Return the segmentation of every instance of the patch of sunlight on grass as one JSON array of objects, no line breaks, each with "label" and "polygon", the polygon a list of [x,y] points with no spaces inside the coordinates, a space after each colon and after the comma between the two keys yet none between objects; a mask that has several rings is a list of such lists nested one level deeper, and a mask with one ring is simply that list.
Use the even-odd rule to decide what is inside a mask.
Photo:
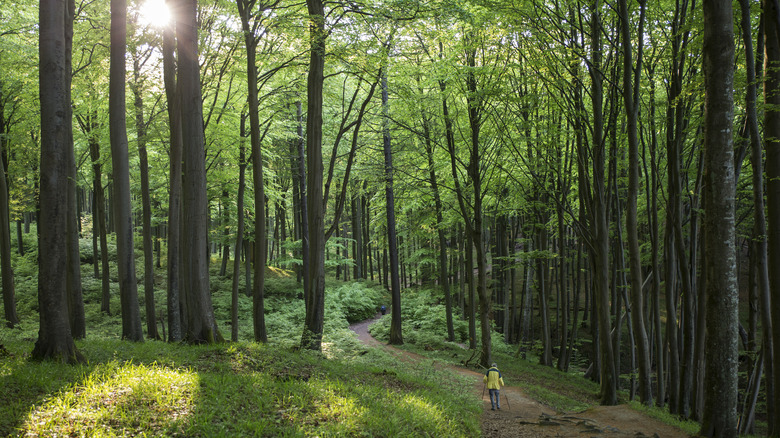
[{"label": "patch of sunlight on grass", "polygon": [[110,362],[98,366],[78,384],[64,390],[48,399],[41,405],[33,409],[21,427],[22,434],[29,436],[116,436],[133,435],[142,431],[147,435],[158,435],[162,436],[182,433],[193,408],[193,399],[198,390],[198,375],[186,370],[165,368],[155,364],[150,365]]},{"label": "patch of sunlight on grass", "polygon": [[289,270],[287,270],[280,268],[271,266],[267,266],[267,270],[276,275],[277,277],[282,278],[288,278],[292,276],[293,272]]},{"label": "patch of sunlight on grass", "polygon": [[407,414],[415,418],[412,423],[421,426],[425,424],[431,425],[434,430],[436,426],[448,423],[440,407],[424,398],[414,394],[405,394],[402,399],[403,406]]}]

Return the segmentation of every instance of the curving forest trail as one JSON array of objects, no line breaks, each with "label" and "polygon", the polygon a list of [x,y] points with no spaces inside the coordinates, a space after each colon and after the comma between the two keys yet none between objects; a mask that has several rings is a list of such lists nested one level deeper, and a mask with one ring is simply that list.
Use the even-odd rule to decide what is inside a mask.
[{"label": "curving forest trail", "polygon": [[[559,413],[526,396],[521,387],[511,386],[511,381],[507,381],[508,386],[501,389],[501,410],[491,411],[489,398],[484,393],[483,400],[483,412],[480,420],[483,437],[489,438],[520,437],[528,438],[547,437],[647,437],[681,438],[690,436],[684,432],[638,412],[624,405],[595,407],[579,413]],[[362,342],[371,347],[382,348],[402,360],[420,360],[424,358],[414,353],[398,349],[377,340],[368,333],[368,328],[376,319],[371,319],[349,326]],[[473,377],[474,382],[473,391],[478,396],[483,394],[482,374],[469,369],[452,365],[443,365],[464,376]]]}]

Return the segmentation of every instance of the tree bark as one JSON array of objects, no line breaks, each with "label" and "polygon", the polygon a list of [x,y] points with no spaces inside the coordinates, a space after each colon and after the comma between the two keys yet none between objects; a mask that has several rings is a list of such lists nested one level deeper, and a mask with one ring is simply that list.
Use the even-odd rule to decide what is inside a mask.
[{"label": "tree bark", "polygon": [[185,319],[182,310],[181,291],[181,177],[183,144],[181,128],[181,115],[179,95],[176,78],[176,64],[175,53],[176,49],[175,28],[178,24],[178,19],[175,8],[178,8],[178,0],[166,0],[172,19],[170,25],[165,27],[163,34],[163,56],[164,82],[168,109],[170,144],[169,205],[168,217],[167,274],[167,315],[169,331],[169,342],[178,342],[182,340]]},{"label": "tree bark", "polygon": [[[764,343],[762,351],[766,362],[770,364],[774,362],[774,340],[772,336],[772,322],[770,297],[771,293],[769,278],[767,227],[765,212],[763,166],[763,146],[758,122],[757,105],[756,65],[751,28],[750,1],[746,0],[740,0],[742,37],[745,45],[745,60],[747,79],[746,102],[747,121],[751,144],[751,157],[754,211],[753,242],[754,255],[751,259],[755,266],[755,280],[758,291],[757,307],[761,309],[760,311]],[[769,430],[773,430],[777,421],[773,411],[774,406],[770,400],[767,404],[767,415],[769,426]],[[775,379],[770,367],[766,373],[766,381],[767,395],[774,391]],[[760,379],[760,372],[756,378]],[[757,363],[753,366],[762,366]]]},{"label": "tree bark", "polygon": [[133,85],[135,120],[139,158],[139,166],[141,181],[142,215],[142,235],[144,259],[144,286],[147,338],[158,340],[160,336],[157,329],[154,289],[154,259],[151,217],[151,200],[149,184],[149,172],[147,148],[147,123],[144,118],[143,95],[141,80],[141,63],[137,56],[134,59],[134,72]]},{"label": "tree bark", "polygon": [[594,303],[596,310],[600,359],[601,405],[615,405],[617,401],[617,374],[611,341],[611,326],[609,310],[610,292],[608,273],[609,269],[609,231],[606,207],[607,203],[604,176],[605,153],[603,130],[603,73],[601,69],[601,37],[602,28],[600,16],[600,0],[594,0],[591,18],[592,57],[590,71],[592,80],[593,140],[593,195],[591,209],[591,218],[592,254]]},{"label": "tree bark", "polygon": [[98,233],[101,273],[101,310],[110,316],[110,278],[107,241],[106,208],[105,195],[102,183],[102,167],[97,129],[98,131],[97,112],[93,112],[84,117],[80,117],[79,122],[88,140],[93,173],[93,191],[94,195],[93,216],[93,233]]},{"label": "tree bark", "polygon": [[[639,168],[638,108],[635,104],[635,91],[639,86],[638,78],[641,72],[643,29],[645,5],[644,1],[640,2],[641,9],[638,41],[639,43],[636,69],[634,70],[628,8],[626,0],[619,0],[619,7],[621,22],[621,39],[623,47],[623,95],[627,119],[629,183],[626,216],[626,224],[629,258],[632,323],[633,327],[634,342],[637,348],[639,370],[638,383],[641,402],[646,405],[652,405],[651,369],[648,338],[645,323],[642,270],[638,234],[637,201],[640,181]],[[632,74],[636,71],[636,80]]]},{"label": "tree bark", "polygon": [[255,6],[255,1],[236,0],[241,18],[247,52],[247,74],[251,153],[253,168],[253,175],[256,217],[255,226],[255,240],[253,298],[253,325],[255,341],[267,343],[267,335],[264,316],[264,284],[267,254],[267,239],[265,215],[266,206],[264,186],[263,167],[260,132],[256,55],[256,49],[258,40],[253,31],[256,25],[250,25],[251,9]]},{"label": "tree bark", "polygon": [[[0,275],[2,275],[2,282],[4,313],[7,327],[12,328],[19,324],[19,320],[16,308],[15,288],[13,267],[11,263],[11,247],[8,186],[7,181],[7,175],[3,160],[0,159],[0,258],[2,261],[0,265]],[[0,137],[0,154],[3,154],[7,149],[7,145],[6,134]]]},{"label": "tree bark", "polygon": [[434,198],[434,203],[436,211],[436,225],[439,242],[439,278],[440,284],[443,289],[445,298],[446,323],[447,327],[448,339],[451,343],[455,341],[454,327],[452,316],[452,300],[447,272],[447,244],[444,230],[443,209],[437,176],[436,174],[434,157],[430,131],[430,123],[427,117],[423,116],[424,141],[428,167],[429,181]]},{"label": "tree bark", "polygon": [[[780,267],[780,69],[780,25],[776,18],[780,12],[777,1],[765,0],[764,5],[765,46],[764,65],[764,100],[766,104],[764,116],[764,137],[766,157],[767,233],[769,266]],[[774,383],[773,404],[776,411],[780,408],[780,341],[780,269],[769,269],[769,283],[771,294],[772,335],[774,360],[771,369]],[[770,436],[780,437],[780,421],[775,420],[773,429],[768,432]]]},{"label": "tree bark", "polygon": [[125,59],[126,47],[127,6],[125,0],[111,0],[111,49],[109,110],[114,199],[114,213],[116,225],[118,270],[122,321],[122,338],[133,341],[143,341],[143,336],[137,292],[133,235],[132,212],[130,194],[128,146],[126,127],[125,91],[126,69]]},{"label": "tree bark", "polygon": [[735,194],[732,129],[733,118],[734,42],[732,2],[728,0],[710,0],[704,2],[704,39],[703,56],[705,88],[704,151],[705,168],[704,201],[707,211],[705,218],[705,254],[713,255],[705,259],[706,314],[706,339],[705,404],[701,436],[737,437],[738,329],[738,301],[735,238]]},{"label": "tree bark", "polygon": [[307,84],[308,94],[308,114],[306,126],[307,158],[307,186],[308,240],[309,250],[307,255],[308,267],[306,274],[309,280],[305,290],[306,314],[301,343],[303,348],[321,351],[322,333],[324,322],[324,257],[325,247],[323,191],[322,132],[322,116],[325,46],[326,40],[324,7],[321,0],[307,0],[307,4],[309,16],[310,60]]},{"label": "tree bark", "polygon": [[69,17],[66,0],[41,0],[39,5],[39,37],[41,134],[40,177],[39,249],[38,297],[39,309],[39,334],[32,353],[32,358],[38,360],[48,359],[64,363],[75,363],[85,361],[76,347],[72,337],[67,309],[67,240],[67,217],[61,213],[67,211],[67,195],[60,189],[67,186],[69,142],[70,138],[68,131],[72,128],[65,115],[70,105],[66,89],[70,87],[70,72],[65,61],[65,22]]},{"label": "tree bark", "polygon": [[[77,194],[78,190],[77,181],[77,172],[72,130],[73,120],[72,105],[69,105],[66,112],[67,124],[72,127],[68,131],[69,154],[67,158],[69,162],[69,175],[67,188],[68,204],[68,233],[67,237],[68,245],[68,274],[67,279],[69,312],[71,328],[73,337],[77,339],[82,339],[86,337],[86,326],[80,266],[79,242],[80,236],[80,221]],[[68,74],[72,75],[72,59],[73,21],[75,13],[75,5],[74,0],[68,0],[65,34],[66,40],[65,52],[66,60],[66,67]],[[72,102],[70,86],[66,90],[66,98],[68,102]]]},{"label": "tree bark", "polygon": [[245,123],[246,115],[242,113],[241,120],[241,138],[239,146],[239,178],[237,200],[237,225],[235,247],[231,296],[231,340],[234,342],[238,341],[238,312],[239,282],[240,274],[242,245],[244,240],[244,196],[246,184],[245,179],[247,163],[244,142],[246,135]]},{"label": "tree bark", "polygon": [[395,345],[403,344],[401,310],[398,247],[396,228],[393,185],[393,175],[394,171],[392,155],[391,140],[389,130],[389,103],[386,71],[384,67],[381,74],[382,89],[383,135],[384,169],[387,226],[391,289],[391,323],[389,343]]},{"label": "tree bark", "polygon": [[177,11],[179,18],[176,29],[178,46],[178,81],[181,116],[181,130],[183,143],[182,192],[182,246],[181,273],[186,322],[184,340],[190,343],[212,343],[222,341],[222,337],[217,327],[213,312],[209,283],[208,225],[209,217],[206,185],[205,148],[198,54],[197,17],[197,0],[179,0]]}]

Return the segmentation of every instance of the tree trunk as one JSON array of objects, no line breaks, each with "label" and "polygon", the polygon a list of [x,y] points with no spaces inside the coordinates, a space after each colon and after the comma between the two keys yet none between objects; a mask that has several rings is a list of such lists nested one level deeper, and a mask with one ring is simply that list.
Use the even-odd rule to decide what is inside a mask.
[{"label": "tree trunk", "polygon": [[325,16],[322,0],[306,0],[309,14],[310,50],[310,61],[307,86],[308,92],[308,114],[306,128],[307,156],[307,186],[308,240],[309,250],[307,255],[308,272],[305,273],[309,280],[305,290],[306,314],[301,344],[303,348],[321,351],[322,332],[324,323],[324,260],[325,246],[323,192],[322,129],[323,87],[326,33],[325,28]]},{"label": "tree trunk", "polygon": [[[747,79],[746,106],[748,130],[751,143],[751,157],[754,211],[753,242],[753,256],[751,260],[755,267],[755,279],[758,294],[756,307],[761,309],[761,321],[764,334],[764,345],[762,351],[766,362],[772,364],[774,360],[772,329],[772,322],[770,298],[771,294],[769,279],[767,228],[765,212],[763,166],[763,151],[756,107],[757,103],[756,66],[751,29],[750,4],[748,0],[740,0],[741,14],[741,25],[745,48],[745,59]],[[774,406],[770,396],[767,401],[767,416],[770,430],[774,430],[775,424]],[[766,382],[767,394],[772,394],[776,382],[772,370],[768,368],[766,374]],[[762,378],[759,372],[757,379]]]},{"label": "tree trunk", "polygon": [[449,342],[454,342],[455,339],[452,315],[452,300],[447,272],[447,244],[444,230],[443,209],[436,172],[430,130],[430,122],[425,116],[423,122],[424,136],[424,141],[428,167],[429,181],[434,198],[434,203],[436,211],[436,225],[439,242],[439,280],[444,292],[447,330]]},{"label": "tree trunk", "polygon": [[114,211],[116,226],[117,255],[122,323],[122,338],[133,341],[143,341],[143,336],[137,292],[133,236],[132,212],[130,194],[128,146],[126,127],[125,91],[126,69],[125,59],[126,49],[127,4],[125,0],[111,0],[111,51],[109,111],[114,198]]},{"label": "tree trunk", "polygon": [[239,178],[237,200],[237,224],[235,249],[231,295],[231,340],[234,342],[238,341],[238,310],[239,284],[241,261],[241,251],[244,238],[244,196],[246,184],[245,177],[247,164],[244,142],[246,132],[245,125],[246,115],[242,114],[241,119],[241,138],[239,146]]},{"label": "tree trunk", "polygon": [[182,141],[180,103],[176,80],[175,52],[176,46],[174,27],[178,25],[178,19],[174,11],[177,0],[165,0],[171,12],[172,23],[163,30],[163,54],[164,82],[167,102],[170,134],[170,156],[168,230],[167,277],[167,315],[169,331],[168,342],[180,342],[183,337],[183,321],[181,296],[181,260],[180,256],[181,232],[181,169],[183,145]]},{"label": "tree trunk", "polygon": [[705,218],[705,254],[713,255],[705,259],[706,313],[706,338],[705,405],[701,436],[737,437],[738,336],[738,301],[735,238],[735,192],[732,129],[733,117],[734,43],[732,3],[727,0],[712,0],[704,3],[704,39],[703,56],[705,87],[704,152],[705,168],[704,201],[707,211]]},{"label": "tree trunk", "polygon": [[591,18],[592,58],[591,63],[593,119],[593,169],[592,173],[593,183],[593,195],[591,209],[591,221],[593,279],[594,303],[597,315],[600,365],[601,405],[615,405],[617,401],[617,375],[611,341],[611,327],[609,310],[610,290],[608,277],[609,267],[609,235],[608,218],[606,209],[607,201],[605,194],[604,166],[605,162],[603,127],[603,74],[601,70],[601,39],[600,0],[595,0]]},{"label": "tree trunk", "polygon": [[401,310],[398,247],[396,227],[393,185],[393,175],[394,171],[392,157],[391,140],[389,130],[389,118],[387,77],[384,67],[382,73],[382,109],[384,117],[383,128],[384,169],[385,183],[386,209],[390,271],[391,283],[391,323],[389,343],[395,345],[403,344]]},{"label": "tree trunk", "polygon": [[251,152],[252,159],[256,217],[255,224],[255,239],[253,297],[253,325],[255,341],[267,343],[267,335],[264,316],[264,285],[267,251],[267,239],[265,213],[266,207],[263,172],[263,165],[260,132],[258,92],[256,58],[256,49],[258,40],[250,27],[250,16],[253,16],[251,10],[254,6],[254,1],[236,0],[241,17],[247,51],[247,73]]},{"label": "tree trunk", "polygon": [[[537,285],[539,296],[539,309],[542,341],[542,352],[539,357],[539,364],[547,366],[552,366],[552,346],[549,307],[548,285],[547,282],[548,263],[546,259],[540,257],[535,260],[537,272]],[[546,228],[539,228],[536,235],[537,247],[542,251],[546,251],[548,242]]]},{"label": "tree trunk", "polygon": [[638,108],[635,104],[635,89],[638,90],[641,70],[643,33],[645,2],[641,1],[640,23],[638,37],[639,44],[635,77],[631,77],[634,70],[628,8],[626,0],[619,0],[619,7],[622,24],[621,28],[623,51],[623,95],[627,118],[629,182],[626,216],[626,225],[629,259],[632,321],[634,341],[637,348],[639,371],[639,390],[641,402],[646,405],[652,405],[651,371],[649,345],[645,324],[642,269],[638,235],[637,201],[640,181],[639,167]]},{"label": "tree trunk", "polygon": [[[110,277],[108,256],[106,224],[106,207],[105,196],[102,181],[102,168],[97,131],[99,127],[97,123],[97,112],[92,112],[84,118],[79,119],[82,129],[87,136],[90,150],[90,158],[92,163],[94,203],[93,208],[93,232],[97,235],[99,242],[100,263],[102,274],[100,275],[101,281],[101,310],[110,316]],[[97,252],[94,257],[97,259]]]},{"label": "tree trunk", "polygon": [[208,226],[209,218],[206,185],[205,151],[198,54],[197,20],[196,16],[197,0],[179,0],[177,9],[179,20],[176,27],[178,47],[178,81],[181,116],[181,129],[183,146],[182,189],[182,220],[181,273],[186,322],[184,340],[190,343],[210,343],[222,341],[222,337],[218,330],[214,317],[209,284]]},{"label": "tree trunk", "polygon": [[[68,199],[68,233],[67,237],[68,253],[68,272],[67,281],[69,314],[72,334],[75,339],[82,339],[86,337],[86,327],[80,267],[79,241],[80,235],[80,221],[77,194],[78,190],[77,181],[77,173],[73,140],[72,128],[68,132],[69,153],[67,157],[69,164],[69,173],[68,184],[66,188]],[[73,0],[68,0],[65,34],[66,41],[65,50],[67,73],[72,75],[72,53],[73,31],[73,20],[75,13],[75,4]],[[73,121],[72,105],[67,108],[66,116],[68,125],[72,127]],[[71,89],[69,86],[66,90],[66,99],[72,103]]]},{"label": "tree trunk", "polygon": [[[780,266],[780,71],[777,67],[780,63],[780,27],[775,18],[780,12],[776,1],[764,1],[765,48],[764,67],[765,76],[764,85],[764,99],[766,106],[764,116],[764,135],[766,158],[767,233],[769,266],[775,267]],[[769,284],[771,292],[771,302],[773,354],[774,361],[771,368],[774,384],[773,404],[775,411],[780,409],[780,268],[769,269]],[[776,437],[780,436],[780,421],[774,418],[774,427],[768,434]]]},{"label": "tree trunk", "polygon": [[75,363],[85,361],[76,347],[72,337],[67,309],[67,217],[60,212],[67,211],[67,194],[60,189],[66,187],[69,173],[68,158],[70,137],[68,133],[72,128],[65,116],[70,106],[67,90],[70,86],[70,74],[65,57],[66,20],[70,19],[66,0],[41,0],[39,10],[40,104],[41,120],[40,190],[39,237],[39,269],[38,280],[39,332],[31,357],[36,360],[48,359],[64,363]]},{"label": "tree trunk", "polygon": [[[19,324],[19,320],[16,308],[14,277],[13,268],[11,262],[11,248],[8,186],[5,167],[1,159],[0,161],[0,258],[2,261],[0,267],[0,275],[2,275],[2,283],[4,310],[7,327],[12,328]],[[4,134],[0,139],[0,154],[7,150],[6,138]]]},{"label": "tree trunk", "polygon": [[149,183],[149,173],[147,147],[147,131],[143,105],[143,91],[141,81],[141,64],[137,56],[134,59],[134,84],[132,88],[134,95],[135,123],[139,157],[139,166],[141,181],[142,215],[142,235],[144,259],[144,286],[147,338],[159,340],[160,336],[157,329],[156,306],[154,292],[154,259],[151,217],[151,201]]}]

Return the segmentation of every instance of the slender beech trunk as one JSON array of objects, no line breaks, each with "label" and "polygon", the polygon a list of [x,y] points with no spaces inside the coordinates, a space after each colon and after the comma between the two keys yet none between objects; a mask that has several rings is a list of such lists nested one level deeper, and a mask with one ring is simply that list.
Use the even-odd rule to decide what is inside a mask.
[{"label": "slender beech trunk", "polygon": [[[750,135],[751,147],[751,157],[754,212],[753,241],[753,256],[751,260],[755,268],[755,280],[758,291],[757,307],[760,311],[762,327],[765,335],[763,349],[764,360],[771,364],[774,360],[774,339],[766,334],[772,334],[772,323],[770,298],[771,294],[769,279],[767,228],[765,212],[763,166],[763,146],[758,122],[757,103],[756,65],[751,28],[750,4],[749,0],[740,0],[742,37],[745,45],[745,61],[747,78],[746,105],[748,131]],[[774,428],[776,422],[774,412],[774,406],[771,400],[767,400],[767,415],[770,431]],[[766,375],[766,382],[767,394],[772,394],[775,383],[774,376],[769,366]],[[760,372],[756,378],[760,379]]]},{"label": "slender beech trunk", "polygon": [[381,74],[382,88],[382,109],[384,117],[383,128],[384,169],[385,185],[387,227],[388,233],[388,244],[391,281],[391,296],[392,300],[391,311],[391,323],[389,343],[396,345],[403,344],[401,312],[400,287],[398,249],[395,214],[393,184],[393,175],[394,171],[392,157],[391,140],[389,130],[389,103],[386,70],[384,67]]},{"label": "slender beech trunk", "polygon": [[[2,259],[0,267],[0,273],[2,276],[2,282],[4,313],[7,327],[12,328],[19,324],[19,320],[16,308],[15,289],[13,268],[11,262],[10,222],[9,213],[7,174],[3,162],[0,158],[0,259]],[[0,136],[0,156],[7,151],[6,135]]]},{"label": "slender beech trunk", "polygon": [[738,337],[738,300],[735,239],[735,194],[732,128],[734,111],[733,103],[734,57],[735,52],[732,4],[730,0],[711,0],[704,3],[704,36],[703,57],[705,88],[704,151],[705,170],[704,201],[707,211],[705,218],[705,253],[712,255],[705,260],[706,313],[706,340],[705,405],[700,435],[710,437],[737,437]]},{"label": "slender beech trunk", "polygon": [[592,99],[593,123],[592,129],[593,167],[592,171],[593,187],[592,203],[590,207],[591,215],[592,256],[594,304],[597,318],[600,361],[600,379],[601,389],[600,400],[602,405],[615,405],[617,401],[617,374],[612,345],[610,341],[612,331],[609,310],[610,294],[609,275],[609,234],[605,180],[605,160],[603,104],[603,81],[601,43],[602,28],[600,14],[600,0],[594,0],[591,16],[592,55],[590,70],[592,85],[591,95]]},{"label": "slender beech trunk", "polygon": [[172,21],[163,31],[163,72],[168,111],[170,138],[170,153],[169,194],[167,262],[167,315],[169,331],[168,342],[180,342],[183,338],[185,320],[181,298],[181,202],[181,169],[183,145],[181,129],[181,116],[179,94],[176,78],[175,63],[176,42],[174,30],[178,23],[178,19],[175,10],[178,0],[165,0],[171,12]]},{"label": "slender beech trunk", "polygon": [[[255,342],[267,342],[267,335],[264,317],[264,284],[267,254],[267,239],[265,213],[266,207],[263,172],[263,163],[261,146],[257,76],[256,57],[256,50],[258,39],[254,34],[256,15],[252,10],[256,4],[253,0],[236,0],[241,18],[247,52],[247,65],[248,101],[249,110],[251,154],[253,167],[253,179],[255,191],[255,208],[256,212],[255,231],[254,275],[253,290],[253,322]],[[249,22],[251,16],[253,24]]]},{"label": "slender beech trunk", "polygon": [[434,198],[434,203],[436,211],[436,224],[439,243],[439,274],[440,284],[443,289],[445,298],[445,305],[448,340],[452,342],[455,340],[454,328],[452,316],[452,300],[447,272],[447,244],[444,230],[443,209],[435,167],[433,146],[430,133],[430,121],[423,115],[424,142],[429,174],[429,181]]},{"label": "slender beech trunk", "polygon": [[239,146],[239,181],[237,199],[237,224],[232,283],[231,294],[231,340],[235,342],[238,341],[238,302],[242,244],[244,240],[244,196],[246,184],[245,178],[247,163],[245,149],[245,142],[246,132],[245,125],[246,115],[242,114],[241,121],[241,138]]},{"label": "slender beech trunk", "polygon": [[134,70],[133,85],[132,89],[134,96],[135,124],[139,157],[139,167],[141,179],[142,219],[142,235],[144,259],[144,288],[147,334],[148,339],[161,339],[157,329],[154,290],[154,259],[151,217],[151,200],[149,182],[149,172],[147,148],[147,123],[144,118],[143,93],[141,82],[141,63],[136,55],[133,60]]},{"label": "slender beech trunk", "polygon": [[[86,337],[86,327],[81,278],[79,245],[80,233],[80,223],[78,199],[77,171],[73,141],[72,128],[68,130],[69,153],[67,157],[69,164],[69,175],[67,187],[68,205],[68,231],[67,240],[68,244],[67,279],[69,314],[72,334],[75,339],[82,339]],[[72,75],[72,59],[73,21],[75,13],[75,0],[68,0],[67,5],[68,10],[65,25],[66,44],[65,49],[67,71]],[[66,116],[68,125],[73,126],[73,114],[72,105],[67,108]],[[66,99],[71,102],[71,89],[69,86],[66,90]]]},{"label": "slender beech trunk", "polygon": [[619,0],[619,6],[623,51],[623,96],[627,118],[629,182],[626,215],[626,225],[629,259],[631,300],[631,306],[634,342],[637,348],[639,371],[638,381],[641,402],[646,405],[652,404],[651,370],[648,338],[645,324],[642,269],[638,235],[637,201],[640,181],[639,168],[638,107],[635,103],[638,95],[639,77],[641,70],[645,1],[639,2],[641,7],[637,55],[637,63],[634,67],[627,0]]},{"label": "slender beech trunk", "polygon": [[[764,5],[765,44],[764,67],[765,76],[764,83],[764,100],[766,104],[764,115],[764,138],[766,157],[767,234],[769,266],[780,267],[780,25],[776,19],[780,12],[777,1],[765,0]],[[773,354],[774,359],[771,369],[774,383],[773,404],[776,413],[780,407],[780,269],[769,269],[769,284],[771,292],[771,302]],[[780,437],[780,421],[774,419],[774,428],[768,432],[771,436]]]}]

